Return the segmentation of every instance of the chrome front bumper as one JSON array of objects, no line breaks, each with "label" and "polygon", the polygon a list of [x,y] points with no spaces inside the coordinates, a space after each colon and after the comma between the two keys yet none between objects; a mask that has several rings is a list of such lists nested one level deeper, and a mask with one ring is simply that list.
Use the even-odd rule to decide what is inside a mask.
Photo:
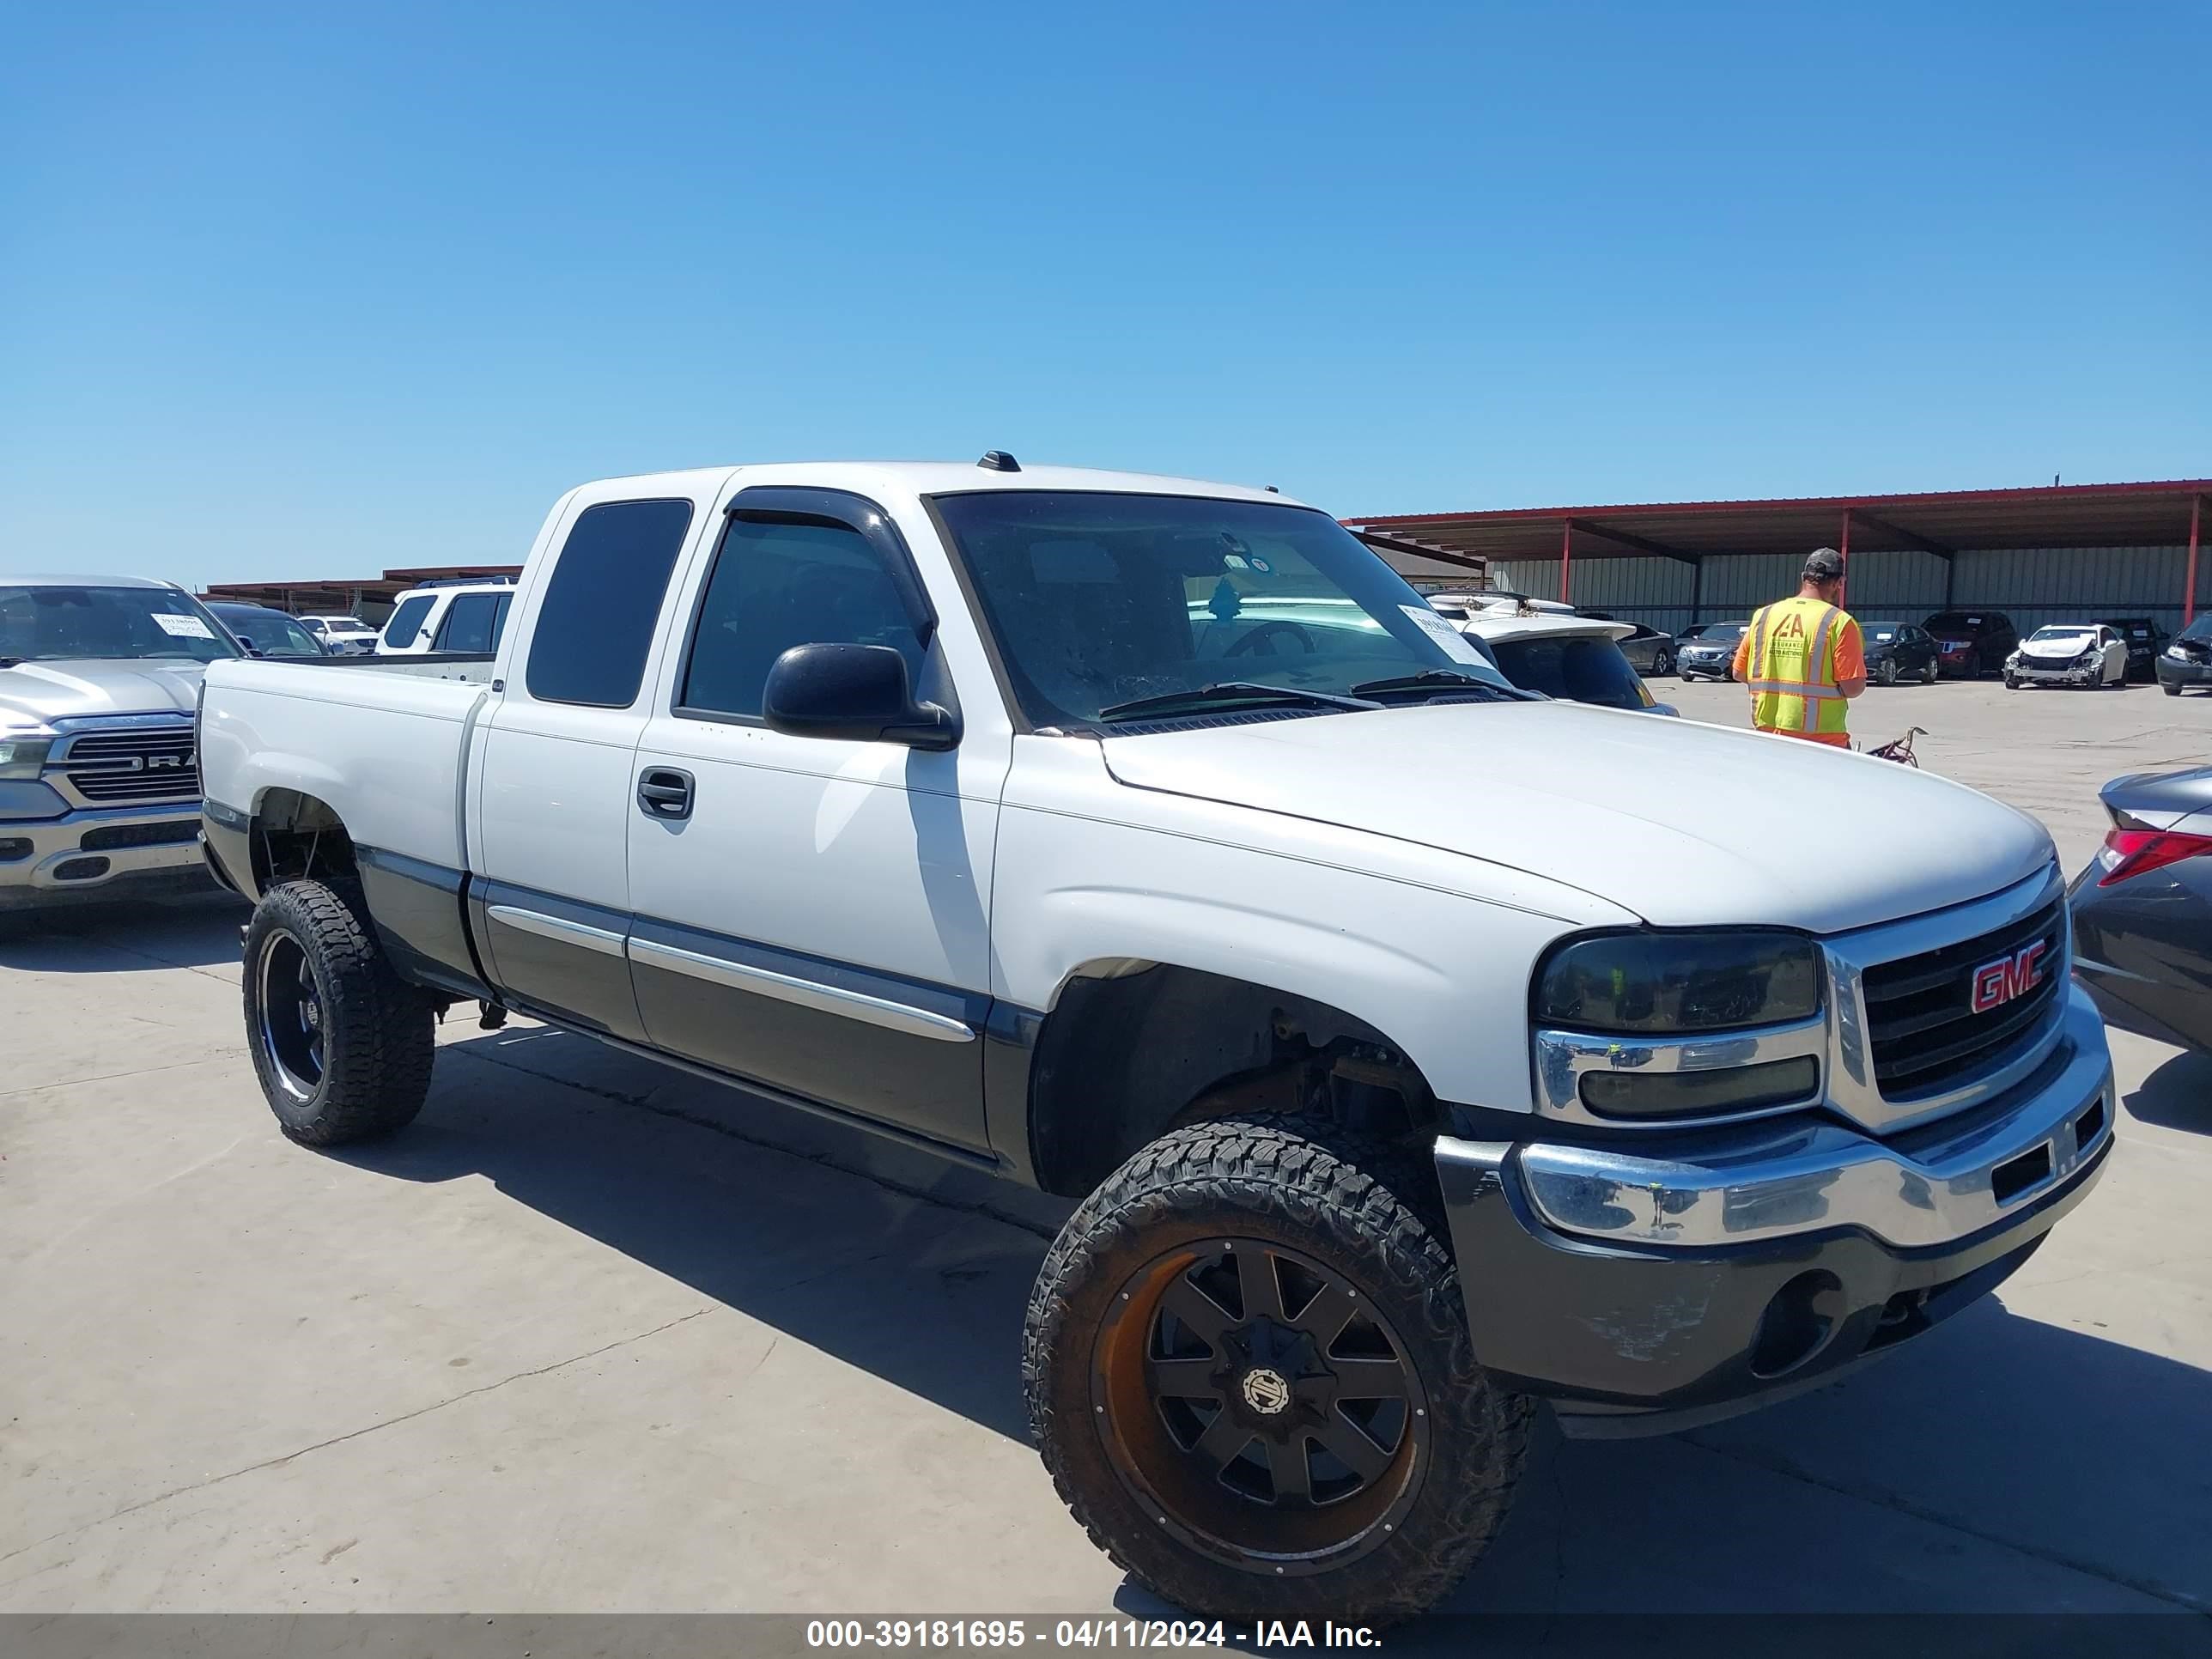
[{"label": "chrome front bumper", "polygon": [[[41,820],[0,820],[0,843],[28,841],[29,849],[0,860],[0,908],[28,905],[141,881],[185,883],[204,869],[197,834],[177,841],[140,846],[87,848],[83,843],[89,831],[146,824],[198,823],[199,804],[191,801],[134,807],[87,810]],[[102,861],[97,870],[72,868],[84,860]]]},{"label": "chrome front bumper", "polygon": [[1525,1141],[1438,1139],[1434,1156],[1478,1359],[1500,1386],[1547,1400],[1571,1436],[1660,1434],[1725,1418],[1820,1385],[1969,1307],[2023,1264],[2098,1180],[2112,1151],[2117,1106],[2103,1025],[2086,993],[2069,984],[2054,1036],[2030,1073],[1942,1120],[1876,1132],[1827,1111],[1657,1134],[1574,1131],[1537,1117]]},{"label": "chrome front bumper", "polygon": [[2110,1139],[2115,1113],[2112,1069],[2101,1019],[2086,991],[2069,984],[2057,1042],[2036,1072],[1981,1106],[1882,1140],[1834,1121],[1773,1121],[1681,1138],[1665,1150],[1540,1142],[1521,1146],[1517,1161],[1530,1203],[1559,1231],[1611,1242],[1658,1246],[1723,1246],[1849,1225],[1899,1249],[1932,1248],[1980,1231],[2070,1179]]}]

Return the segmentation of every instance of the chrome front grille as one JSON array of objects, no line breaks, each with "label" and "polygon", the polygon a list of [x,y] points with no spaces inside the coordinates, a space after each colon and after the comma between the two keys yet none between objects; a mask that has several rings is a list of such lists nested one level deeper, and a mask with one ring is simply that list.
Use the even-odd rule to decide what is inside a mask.
[{"label": "chrome front grille", "polygon": [[[2063,900],[2055,900],[2024,918],[1960,942],[1901,959],[1868,965],[1860,976],[1875,1084],[1887,1100],[1907,1101],[1973,1078],[2039,1023],[2064,988],[2066,969]],[[2002,969],[2030,952],[2033,982],[2021,987],[2018,972],[2008,984]],[[2008,994],[1977,1011],[1978,983],[1985,985],[1982,994]]]},{"label": "chrome front grille", "polygon": [[55,763],[70,790],[86,802],[93,805],[192,798],[199,793],[193,727],[188,720],[126,730],[84,732],[72,738]]}]

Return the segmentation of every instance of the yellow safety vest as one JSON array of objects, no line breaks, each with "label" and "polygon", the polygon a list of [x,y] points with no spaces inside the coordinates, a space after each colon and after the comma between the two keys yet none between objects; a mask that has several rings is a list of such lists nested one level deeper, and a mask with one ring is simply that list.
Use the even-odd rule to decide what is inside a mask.
[{"label": "yellow safety vest", "polygon": [[1842,734],[1846,729],[1846,702],[1836,681],[1835,654],[1837,641],[1848,618],[1842,610],[1802,595],[1760,608],[1753,619],[1747,683],[1753,696],[1753,724],[1759,727],[1784,732]]}]

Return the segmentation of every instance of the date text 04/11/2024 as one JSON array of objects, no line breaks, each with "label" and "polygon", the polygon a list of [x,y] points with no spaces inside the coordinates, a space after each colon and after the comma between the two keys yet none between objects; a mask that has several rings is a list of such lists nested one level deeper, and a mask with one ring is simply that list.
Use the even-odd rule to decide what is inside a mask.
[{"label": "date text 04/11/2024", "polygon": [[1058,1619],[1051,1621],[1001,1618],[963,1620],[935,1618],[911,1620],[816,1620],[807,1623],[806,1644],[817,1649],[1018,1649],[1031,1645],[1057,1649],[1219,1649],[1231,1643],[1259,1649],[1370,1648],[1381,1646],[1380,1636],[1369,1626],[1301,1620],[1260,1621],[1249,1630],[1231,1629],[1223,1621],[1115,1619]]}]

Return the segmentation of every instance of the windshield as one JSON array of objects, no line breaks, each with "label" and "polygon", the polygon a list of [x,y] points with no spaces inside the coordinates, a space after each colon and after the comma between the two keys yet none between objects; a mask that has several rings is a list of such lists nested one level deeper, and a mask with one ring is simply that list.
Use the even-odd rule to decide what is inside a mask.
[{"label": "windshield", "polygon": [[1735,641],[1742,635],[1747,624],[1741,623],[1715,623],[1700,624],[1692,629],[1682,637],[1713,642],[1727,642]]},{"label": "windshield", "polygon": [[1558,698],[1627,709],[1648,708],[1653,700],[1619,647],[1611,639],[1586,636],[1540,637],[1491,643],[1504,673],[1517,686]]},{"label": "windshield", "polygon": [[40,585],[0,586],[0,662],[67,659],[157,659],[204,663],[239,654],[232,643],[190,598],[173,589]]},{"label": "windshield", "polygon": [[1899,636],[1899,629],[1895,625],[1875,623],[1865,625],[1863,630],[1864,638],[1870,643],[1893,643]]},{"label": "windshield", "polygon": [[2064,642],[2084,643],[2094,637],[2094,629],[2075,626],[2048,626],[2038,629],[2033,636],[2033,641],[2040,642]]},{"label": "windshield", "polygon": [[1095,725],[1104,708],[1235,681],[1340,696],[1367,683],[1443,670],[1504,686],[1480,652],[1374,554],[1321,512],[1284,505],[1121,493],[1013,491],[939,496],[934,503],[962,556],[1015,697],[1035,726]]},{"label": "windshield", "polygon": [[1982,616],[1965,613],[1942,613],[1930,618],[1925,625],[1932,631],[1971,632],[1978,630],[1984,624],[1985,619]]},{"label": "windshield", "polygon": [[2212,640],[2212,611],[2208,611],[2205,614],[2197,617],[2176,637],[2194,641]]}]

